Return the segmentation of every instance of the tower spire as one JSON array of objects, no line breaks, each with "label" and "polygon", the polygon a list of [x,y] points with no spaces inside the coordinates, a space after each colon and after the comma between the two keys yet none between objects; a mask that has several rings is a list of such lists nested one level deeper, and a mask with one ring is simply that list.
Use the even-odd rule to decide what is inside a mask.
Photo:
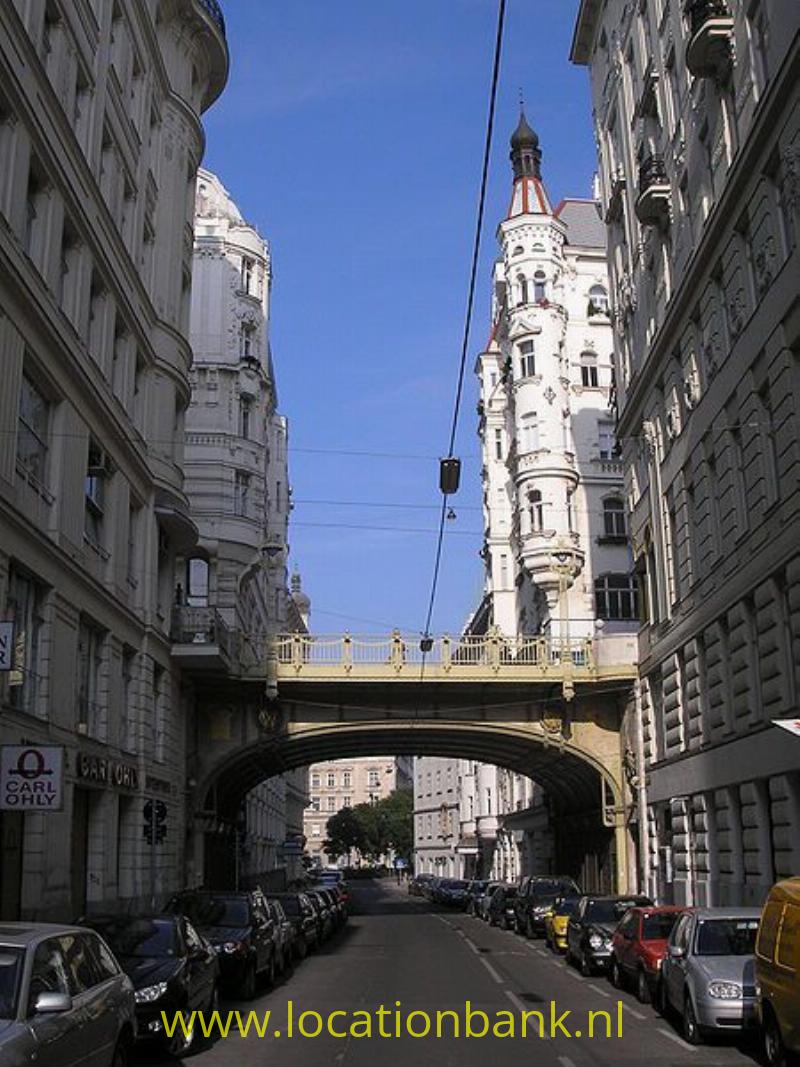
[{"label": "tower spire", "polygon": [[513,166],[515,179],[530,177],[541,179],[541,161],[542,155],[539,145],[539,139],[536,133],[530,126],[525,115],[523,97],[520,89],[520,116],[518,125],[511,138],[511,151],[510,156]]}]

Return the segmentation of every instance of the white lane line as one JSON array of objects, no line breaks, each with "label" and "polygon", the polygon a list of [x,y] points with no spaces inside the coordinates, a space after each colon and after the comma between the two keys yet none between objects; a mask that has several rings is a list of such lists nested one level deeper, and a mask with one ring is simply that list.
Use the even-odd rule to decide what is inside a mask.
[{"label": "white lane line", "polygon": [[498,984],[503,984],[503,979],[500,975],[484,957],[480,957],[480,961],[487,970],[493,979]]},{"label": "white lane line", "polygon": [[609,999],[611,995],[600,987],[593,983],[587,983],[587,987],[591,989],[598,994]]},{"label": "white lane line", "polygon": [[[503,991],[521,1015],[530,1009],[527,1008],[517,994],[510,990],[506,989]],[[537,1031],[536,1036],[540,1036],[545,1039],[549,1039],[550,1035],[544,1029],[540,1035]],[[531,1024],[530,1020],[526,1020],[525,1025],[526,1032]]]},{"label": "white lane line", "polygon": [[566,973],[571,977],[579,981],[583,981],[582,980],[581,976],[573,970],[569,969],[570,968],[565,968]]},{"label": "white lane line", "polygon": [[576,1067],[574,1061],[570,1058],[566,1056],[559,1056],[558,1060],[562,1067]]},{"label": "white lane line", "polygon": [[623,1010],[634,1016],[636,1018],[640,1020],[644,1020],[647,1016],[632,1007],[623,1001],[622,1006]]},{"label": "white lane line", "polygon": [[662,1027],[658,1027],[658,1032],[659,1032],[688,1051],[694,1052],[699,1051],[697,1047],[691,1045],[676,1034]]},{"label": "white lane line", "polygon": [[548,954],[546,951],[540,948],[535,948],[535,952],[539,955],[545,958]]},{"label": "white lane line", "polygon": [[437,915],[436,918],[438,918],[441,922],[447,926],[452,929],[454,928],[452,923],[447,919],[440,915]]}]

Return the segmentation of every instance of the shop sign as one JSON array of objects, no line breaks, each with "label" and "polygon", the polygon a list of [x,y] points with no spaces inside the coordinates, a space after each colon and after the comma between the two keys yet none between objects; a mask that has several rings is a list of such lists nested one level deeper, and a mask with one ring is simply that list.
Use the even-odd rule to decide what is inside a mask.
[{"label": "shop sign", "polygon": [[84,781],[122,789],[139,790],[138,771],[134,766],[123,763],[117,760],[84,753],[78,753],[76,765],[77,777]]},{"label": "shop sign", "polygon": [[14,624],[11,622],[0,622],[0,672],[8,672],[12,670],[14,657]]},{"label": "shop sign", "polygon": [[63,746],[14,745],[0,746],[0,810],[46,813],[63,810]]}]

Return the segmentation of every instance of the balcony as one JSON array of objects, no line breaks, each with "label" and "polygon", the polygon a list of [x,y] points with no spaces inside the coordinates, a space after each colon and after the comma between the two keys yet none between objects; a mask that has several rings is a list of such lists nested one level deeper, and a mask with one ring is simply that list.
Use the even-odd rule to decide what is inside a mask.
[{"label": "balcony", "polygon": [[228,672],[234,663],[236,647],[235,634],[226,624],[217,610],[212,607],[194,607],[186,605],[174,605],[172,611],[171,630],[172,656],[184,669],[198,671]]},{"label": "balcony", "polygon": [[623,218],[624,193],[627,186],[627,181],[625,175],[621,172],[619,172],[612,178],[610,194],[605,220],[607,224],[619,221]]},{"label": "balcony", "polygon": [[687,0],[685,11],[689,21],[690,33],[686,56],[687,67],[694,76],[700,78],[716,78],[725,74],[729,69],[732,58],[732,42],[734,23],[726,0]]},{"label": "balcony", "polygon": [[223,35],[226,35],[226,27],[223,12],[218,0],[197,0],[197,2],[209,15],[216,24]]},{"label": "balcony", "polygon": [[663,157],[658,155],[654,155],[647,158],[639,167],[639,190],[635,208],[637,217],[643,225],[661,225],[668,224],[670,216],[671,190]]}]

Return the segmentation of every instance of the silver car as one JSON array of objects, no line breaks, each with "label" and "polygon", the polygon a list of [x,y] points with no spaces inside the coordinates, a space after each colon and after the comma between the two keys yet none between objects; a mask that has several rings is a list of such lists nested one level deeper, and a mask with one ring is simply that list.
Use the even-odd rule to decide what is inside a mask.
[{"label": "silver car", "polygon": [[681,1014],[683,1036],[691,1044],[700,1044],[706,1032],[737,1032],[755,1025],[754,949],[760,914],[759,908],[705,908],[687,912],[676,922],[669,939],[658,986],[658,1003],[663,1015],[673,1010]]},{"label": "silver car", "polygon": [[0,923],[0,1063],[5,1067],[75,1067],[126,1067],[135,1034],[135,1006],[132,982],[122,971],[106,943],[94,932],[83,928],[34,923]]}]

